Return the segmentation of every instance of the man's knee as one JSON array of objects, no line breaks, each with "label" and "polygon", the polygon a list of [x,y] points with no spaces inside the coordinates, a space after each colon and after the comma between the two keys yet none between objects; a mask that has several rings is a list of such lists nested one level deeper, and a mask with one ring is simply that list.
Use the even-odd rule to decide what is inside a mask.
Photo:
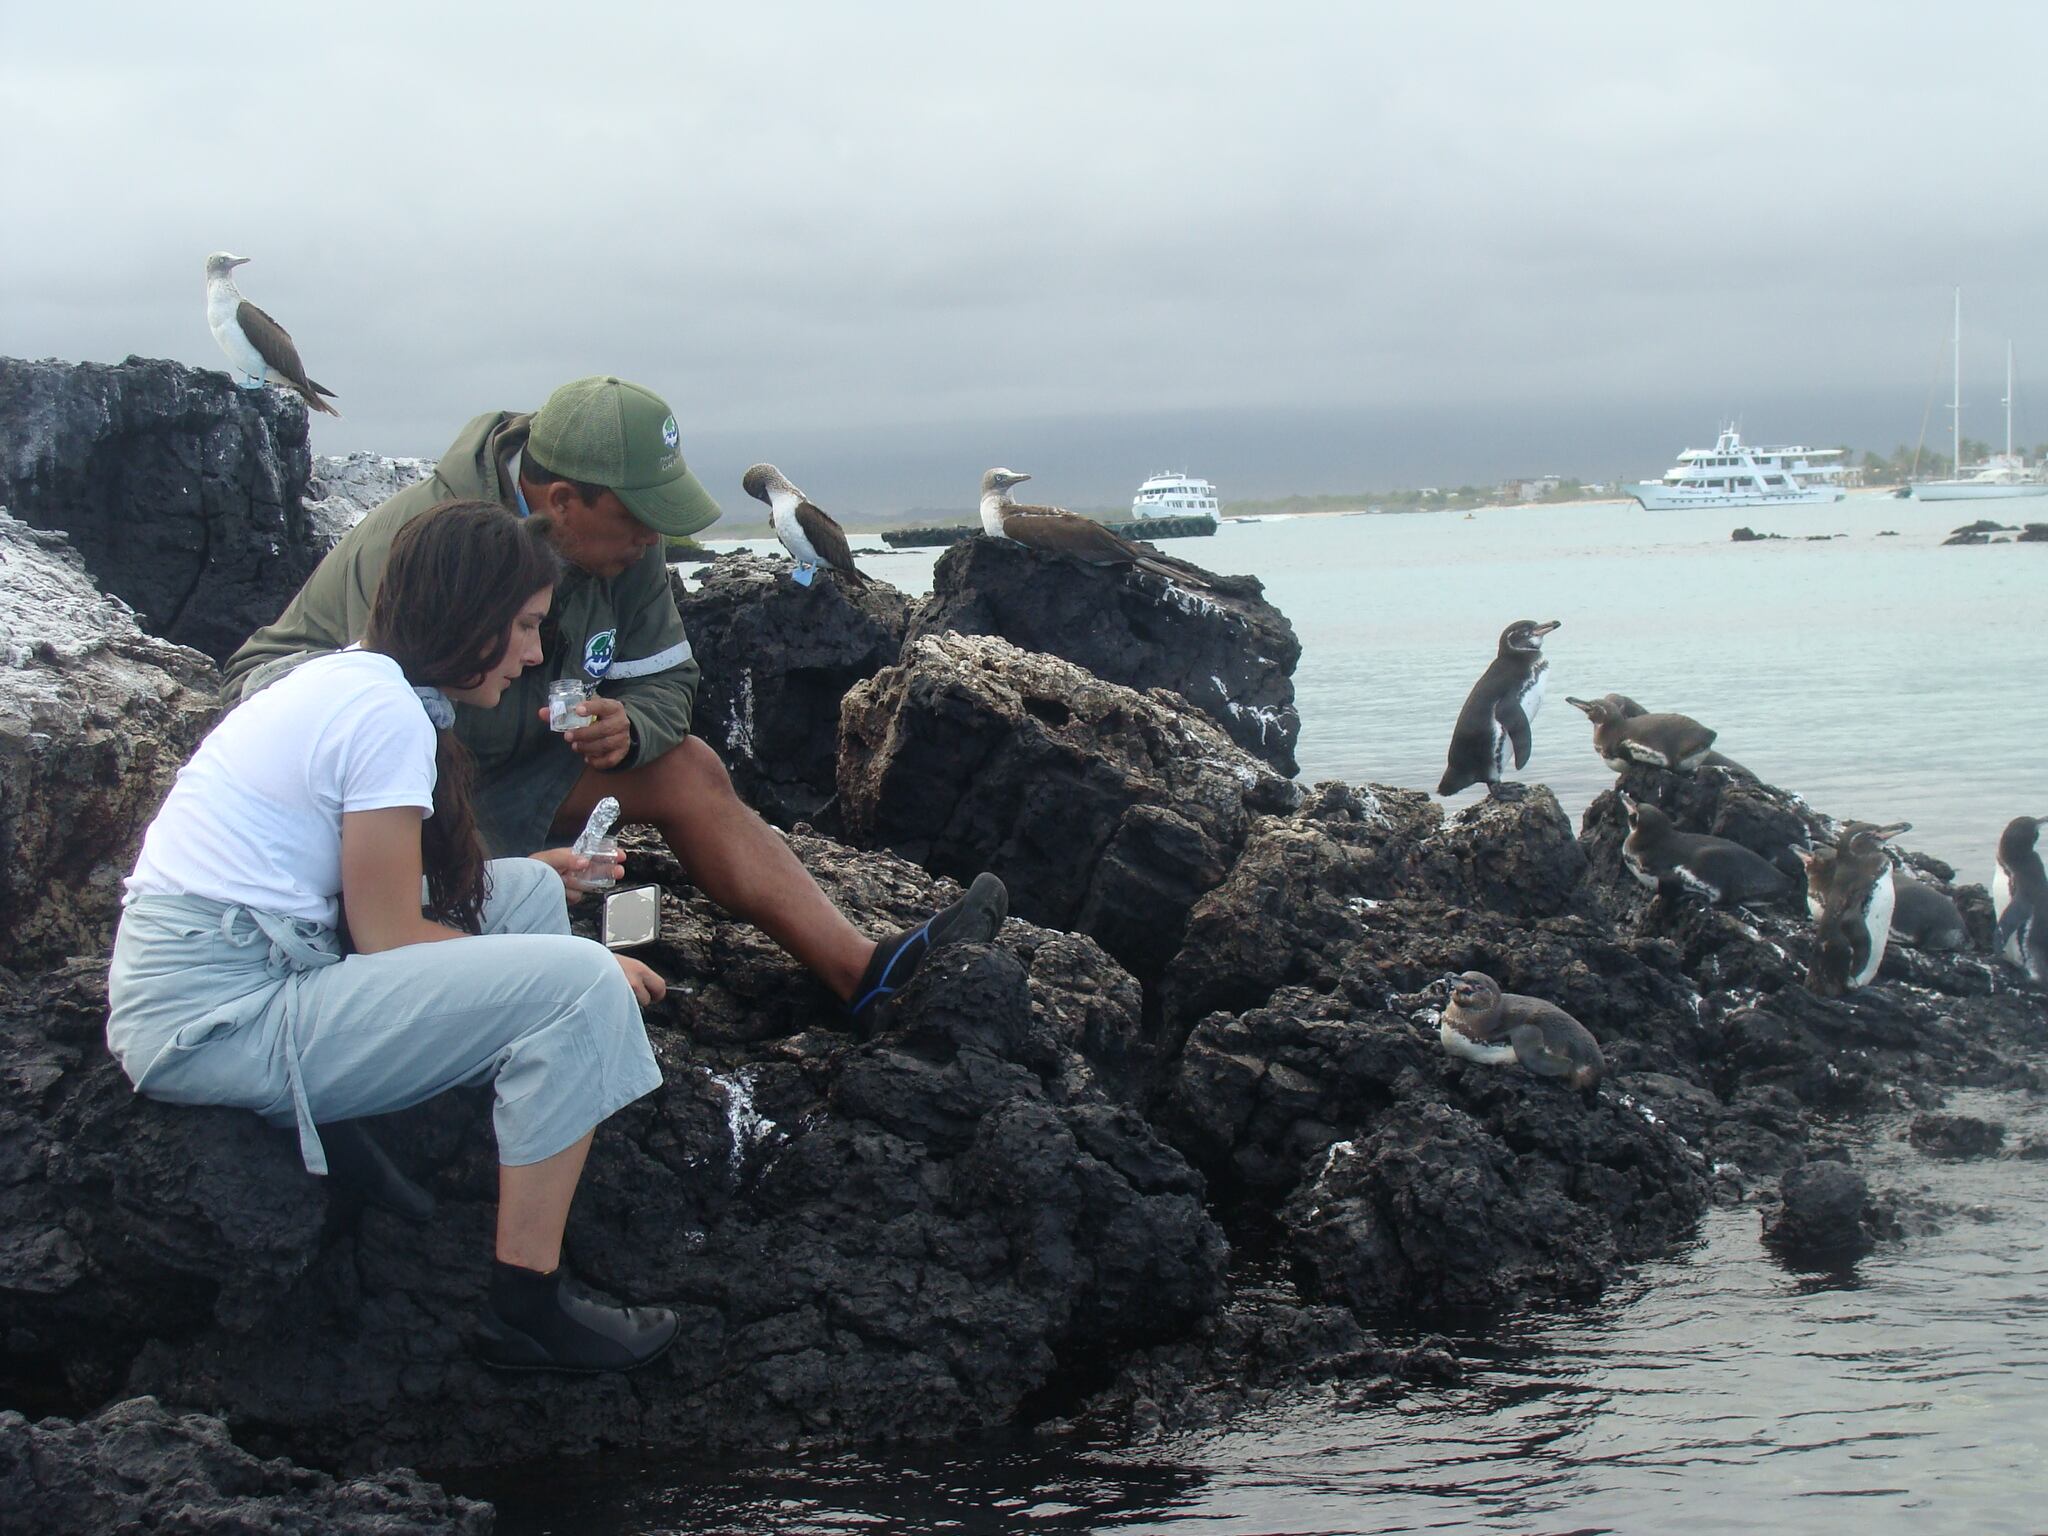
[{"label": "man's knee", "polygon": [[712,749],[693,734],[653,762],[658,792],[665,805],[681,811],[700,809],[720,801],[738,801],[727,770]]}]

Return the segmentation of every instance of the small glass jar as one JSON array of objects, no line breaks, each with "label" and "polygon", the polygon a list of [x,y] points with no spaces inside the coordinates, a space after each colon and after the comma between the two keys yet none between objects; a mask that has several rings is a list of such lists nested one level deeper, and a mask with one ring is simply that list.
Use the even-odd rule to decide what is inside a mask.
[{"label": "small glass jar", "polygon": [[591,861],[586,872],[576,877],[578,884],[589,890],[607,890],[616,884],[616,871],[619,861],[619,840],[615,837],[607,836],[579,842],[578,851]]},{"label": "small glass jar", "polygon": [[562,732],[591,724],[595,716],[581,707],[594,695],[593,685],[581,679],[565,678],[551,682],[548,691],[549,727],[551,731]]}]

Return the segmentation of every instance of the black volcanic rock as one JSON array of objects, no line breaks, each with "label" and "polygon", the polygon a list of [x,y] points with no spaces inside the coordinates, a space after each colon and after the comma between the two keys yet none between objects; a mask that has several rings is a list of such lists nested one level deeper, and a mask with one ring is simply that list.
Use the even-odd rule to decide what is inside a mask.
[{"label": "black volcanic rock", "polygon": [[1482,801],[1449,818],[1427,794],[1390,787],[1317,784],[1294,816],[1259,820],[1227,879],[1203,897],[1190,913],[1185,941],[1159,987],[1167,1019],[1185,1029],[1213,1010],[1256,1006],[1281,985],[1298,982],[1325,989],[1375,920],[1374,908],[1397,899],[1539,917],[1578,911],[1586,860],[1555,797],[1542,785],[1521,799]]},{"label": "black volcanic rock", "polygon": [[902,662],[851,690],[842,707],[839,769],[840,812],[853,842],[898,852],[933,870],[964,880],[989,867],[1007,882],[1014,911],[1037,922],[1090,934],[1141,980],[1150,981],[1177,949],[1189,907],[1227,875],[1256,814],[1293,809],[1300,789],[1242,751],[1176,694],[1113,685],[1056,656],[1021,651],[999,638],[941,632],[907,642]]},{"label": "black volcanic rock", "polygon": [[[497,1174],[487,1091],[455,1093],[379,1123],[391,1155],[438,1196],[440,1215],[423,1227],[363,1208],[300,1169],[291,1137],[239,1111],[178,1108],[136,1098],[103,1047],[104,973],[85,963],[10,989],[0,1003],[0,1374],[9,1398],[72,1413],[118,1390],[150,1393],[262,1428],[262,1447],[329,1464],[481,1464],[623,1446],[713,1451],[944,1434],[1009,1421],[1028,1397],[1105,1352],[1148,1345],[1192,1329],[1221,1303],[1225,1243],[1203,1204],[1203,1182],[1115,1091],[1138,1022],[1136,989],[1092,943],[1012,921],[999,943],[936,954],[863,1044],[837,1032],[838,1005],[767,940],[699,897],[671,888],[661,941],[643,954],[673,985],[649,1024],[667,1084],[601,1126],[570,1222],[566,1258],[587,1281],[610,1294],[677,1306],[685,1332],[670,1356],[636,1374],[576,1380],[495,1375],[473,1363],[468,1346],[487,1271]],[[877,925],[904,923],[947,893],[901,862],[799,837],[798,850],[841,905]],[[659,855],[636,845],[634,860],[672,880]]]},{"label": "black volcanic rock", "polygon": [[2019,543],[2035,542],[2040,543],[2048,543],[2048,523],[2028,523],[2012,542]]},{"label": "black volcanic rock", "polygon": [[150,632],[223,661],[259,626],[272,622],[324,552],[327,543],[301,508],[311,466],[305,406],[294,393],[276,389],[243,391],[223,372],[133,356],[118,366],[0,358],[0,502],[33,527],[67,532],[102,590],[133,606]]},{"label": "black volcanic rock", "polygon": [[1620,1264],[1660,1254],[1689,1231],[1706,1204],[1706,1180],[1677,1137],[1610,1096],[1588,1107],[1565,1101],[1553,1085],[1499,1077],[1481,1115],[1444,1101],[1402,1102],[1331,1148],[1282,1213],[1312,1294],[1368,1313],[1395,1310],[1431,1313],[1493,1308],[1534,1299],[1588,1297],[1599,1294]]},{"label": "black volcanic rock", "polygon": [[1060,656],[1104,679],[1138,689],[1162,687],[1175,691],[1215,721],[1241,748],[1290,776],[1298,770],[1294,752],[1301,731],[1292,678],[1301,650],[1290,621],[1263,599],[1263,584],[1249,576],[1221,576],[1193,567],[1210,585],[1207,590],[1126,568],[1088,566],[996,539],[973,537],[951,547],[934,568],[932,594],[914,615],[909,638],[945,631],[1002,636],[1021,649]]},{"label": "black volcanic rock", "polygon": [[1844,1163],[1822,1159],[1789,1170],[1781,1180],[1779,1209],[1764,1218],[1763,1239],[1791,1259],[1833,1264],[1856,1258],[1874,1246],[1870,1217],[1870,1193],[1865,1179]]},{"label": "black volcanic rock", "polygon": [[203,1414],[170,1412],[147,1396],[115,1404],[78,1423],[53,1418],[31,1423],[16,1413],[0,1412],[0,1509],[13,1536],[76,1536],[88,1532],[216,1532],[226,1536],[292,1536],[313,1531],[339,1536],[489,1536],[495,1524],[490,1506],[449,1495],[405,1469],[379,1471],[343,1482],[281,1459],[260,1460],[235,1445],[224,1422]]},{"label": "black volcanic rock", "polygon": [[0,508],[0,966],[30,967],[77,953],[105,953],[126,874],[132,869],[143,829],[174,777],[215,717],[217,678],[207,658],[143,633],[126,607],[98,593],[64,535],[31,529]]},{"label": "black volcanic rock", "polygon": [[840,701],[851,687],[897,660],[908,619],[910,599],[879,580],[856,588],[822,572],[808,588],[794,584],[788,563],[749,555],[720,557],[702,567],[702,586],[694,591],[677,582],[676,597],[701,673],[692,730],[716,749],[742,798],[771,821],[786,828],[802,820],[832,829],[823,813],[834,797]]},{"label": "black volcanic rock", "polygon": [[1915,1116],[1907,1132],[1912,1145],[1929,1156],[1958,1160],[1995,1156],[2004,1144],[2005,1126],[1968,1115],[1930,1113]]}]

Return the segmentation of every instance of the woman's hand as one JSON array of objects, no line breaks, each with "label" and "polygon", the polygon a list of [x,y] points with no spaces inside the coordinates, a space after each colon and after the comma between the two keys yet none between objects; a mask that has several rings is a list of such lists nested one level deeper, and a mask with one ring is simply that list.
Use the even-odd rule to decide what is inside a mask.
[{"label": "woman's hand", "polygon": [[624,955],[614,955],[616,960],[640,1004],[644,1006],[661,1001],[666,992],[666,981],[641,962]]},{"label": "woman's hand", "polygon": [[[591,871],[592,860],[567,847],[557,847],[534,852],[530,857],[551,867],[563,878],[569,905],[576,905],[590,888],[584,881]],[[613,882],[624,876],[624,859],[621,853],[617,858],[611,860]]]}]

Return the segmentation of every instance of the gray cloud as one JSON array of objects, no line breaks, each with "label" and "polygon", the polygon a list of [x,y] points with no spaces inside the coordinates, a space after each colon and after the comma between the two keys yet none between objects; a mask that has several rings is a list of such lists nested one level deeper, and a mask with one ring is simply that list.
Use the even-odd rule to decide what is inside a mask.
[{"label": "gray cloud", "polygon": [[[1993,435],[2005,337],[2048,378],[2048,203],[2031,188],[2048,134],[2035,83],[2048,26],[2040,6],[1144,5],[691,7],[605,3],[564,7],[58,8],[7,17],[0,80],[22,132],[1,148],[16,216],[0,234],[6,351],[110,359],[134,352],[218,364],[201,312],[201,259],[220,247],[253,257],[243,287],[288,326],[347,416],[315,427],[318,448],[434,453],[475,410],[534,403],[564,377],[609,370],[650,383],[675,403],[694,451],[741,464],[794,443],[849,457],[846,497],[917,504],[941,477],[931,455],[1021,438],[1080,503],[1126,495],[1161,440],[1216,446],[1246,491],[1477,477],[1542,423],[1582,460],[1522,467],[1648,474],[1731,412],[1762,434],[1885,445],[1915,437],[1947,324],[1948,287],[1965,285],[1967,427]],[[839,466],[821,459],[805,481],[823,496]]]}]

